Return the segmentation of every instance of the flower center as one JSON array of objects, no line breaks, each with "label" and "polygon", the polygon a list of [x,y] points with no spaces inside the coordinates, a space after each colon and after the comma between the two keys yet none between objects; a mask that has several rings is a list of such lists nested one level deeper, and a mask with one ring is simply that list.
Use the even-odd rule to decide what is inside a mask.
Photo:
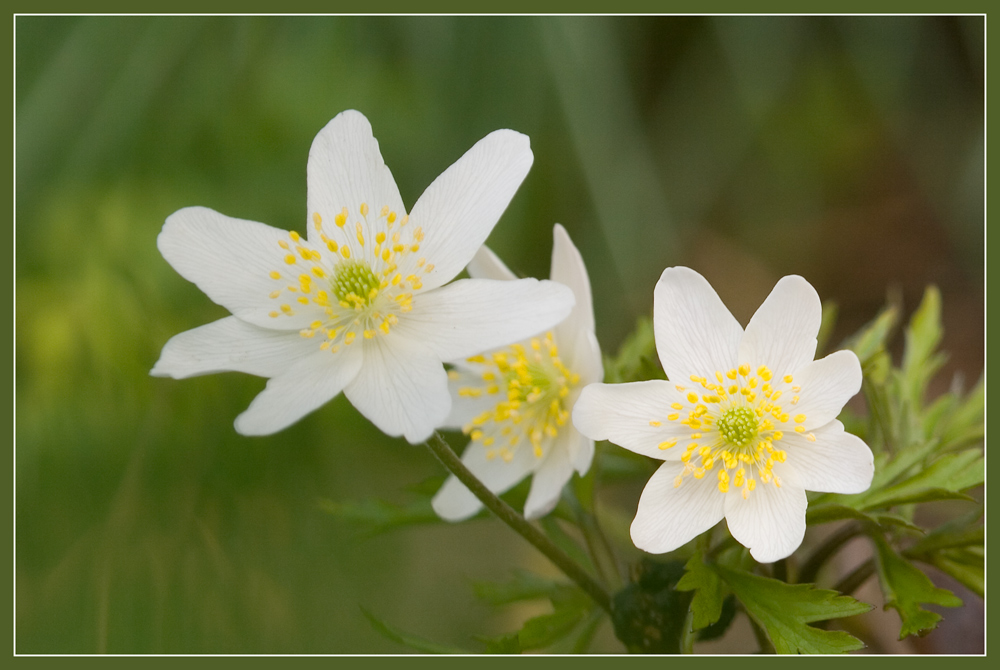
[{"label": "flower center", "polygon": [[401,216],[384,205],[380,210],[370,209],[366,203],[362,203],[353,215],[346,207],[326,221],[318,211],[311,216],[317,236],[307,241],[294,231],[289,232],[287,238],[277,240],[282,260],[268,275],[274,282],[269,297],[275,301],[275,307],[268,315],[277,320],[290,317],[297,318],[304,327],[299,331],[302,337],[309,338],[322,334],[321,349],[336,353],[342,345],[351,345],[360,334],[366,339],[388,334],[401,315],[412,310],[413,292],[423,288],[422,279],[436,267],[419,254],[424,235],[420,227],[408,226],[408,216]]},{"label": "flower center", "polygon": [[[801,388],[790,374],[777,379],[767,366],[760,366],[754,374],[750,365],[746,363],[725,373],[716,370],[713,379],[692,375],[693,388],[680,384],[674,385],[684,402],[673,402],[666,421],[682,424],[692,431],[681,460],[685,465],[683,472],[675,479],[675,486],[680,486],[688,475],[700,480],[717,469],[718,491],[726,493],[731,485],[741,488],[745,500],[755,488],[758,481],[780,487],[781,480],[773,471],[774,464],[785,461],[787,453],[774,445],[784,438],[784,431],[791,430],[814,442],[816,437],[805,430],[806,415],[789,408],[799,403]],[[677,445],[681,438],[673,438],[660,443],[660,449],[670,449]],[[651,427],[662,426],[661,420],[655,419],[649,421]]]},{"label": "flower center", "polygon": [[339,301],[348,303],[354,307],[367,307],[379,295],[380,281],[365,260],[358,260],[346,259],[337,265],[334,276],[330,282],[331,289]]},{"label": "flower center", "polygon": [[733,407],[724,411],[715,422],[722,439],[735,446],[740,447],[744,446],[759,434],[759,423],[756,415],[753,410],[748,407]]},{"label": "flower center", "polygon": [[569,419],[569,412],[565,406],[565,399],[579,381],[579,376],[568,369],[558,355],[558,350],[551,331],[542,338],[533,338],[527,347],[515,344],[486,356],[478,355],[467,359],[479,372],[453,370],[449,372],[450,379],[468,382],[457,389],[460,397],[496,396],[498,400],[492,408],[481,413],[462,429],[476,442],[480,442],[487,450],[487,458],[492,459],[498,456],[509,462],[522,441],[531,442],[535,456],[540,458],[544,455],[548,441],[556,437]]}]

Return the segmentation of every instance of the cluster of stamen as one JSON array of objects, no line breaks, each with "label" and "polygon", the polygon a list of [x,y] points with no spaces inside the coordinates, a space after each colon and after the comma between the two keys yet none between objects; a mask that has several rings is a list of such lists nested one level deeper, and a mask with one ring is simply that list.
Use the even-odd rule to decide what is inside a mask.
[{"label": "cluster of stamen", "polygon": [[530,443],[537,459],[543,457],[545,440],[556,437],[569,420],[570,414],[565,405],[565,400],[579,380],[579,375],[572,373],[561,360],[553,336],[550,331],[542,338],[533,338],[527,347],[517,344],[491,354],[475,356],[467,359],[479,373],[452,371],[448,374],[452,380],[466,379],[470,384],[458,387],[458,395],[465,397],[495,396],[497,401],[494,407],[476,416],[462,431],[486,448],[488,460],[499,457],[508,462],[513,459],[515,451],[524,442]]},{"label": "cluster of stamen", "polygon": [[283,266],[268,273],[276,285],[268,296],[276,302],[276,308],[268,313],[272,319],[294,316],[301,310],[310,310],[317,318],[299,333],[307,339],[322,334],[321,349],[336,353],[342,345],[351,345],[359,334],[368,339],[387,334],[398,321],[398,315],[412,310],[413,291],[423,288],[421,277],[435,268],[421,256],[414,262],[411,257],[419,252],[424,235],[420,227],[407,227],[408,216],[400,217],[386,205],[373,217],[367,203],[361,203],[358,212],[360,216],[351,227],[349,222],[350,212],[346,207],[334,217],[334,223],[340,231],[341,243],[327,236],[321,214],[313,213],[312,217],[320,242],[309,242],[293,231],[277,242],[283,253]]},{"label": "cluster of stamen", "polygon": [[[795,385],[791,374],[776,380],[768,366],[760,366],[754,373],[746,363],[726,372],[716,371],[713,379],[692,375],[690,381],[697,386],[674,385],[686,402],[674,402],[665,420],[685,425],[690,431],[690,441],[681,457],[684,469],[674,482],[676,488],[689,476],[700,479],[715,472],[717,467],[718,491],[727,493],[731,486],[741,489],[744,500],[755,489],[758,481],[780,487],[782,481],[773,471],[774,463],[786,461],[787,452],[775,446],[790,427],[810,441],[815,441],[815,436],[805,431],[806,416],[801,413],[791,414],[799,400],[800,386]],[[659,443],[659,449],[670,449],[678,444],[677,438]],[[654,428],[663,424],[659,418],[649,421]],[[785,406],[782,399],[790,395]]]}]

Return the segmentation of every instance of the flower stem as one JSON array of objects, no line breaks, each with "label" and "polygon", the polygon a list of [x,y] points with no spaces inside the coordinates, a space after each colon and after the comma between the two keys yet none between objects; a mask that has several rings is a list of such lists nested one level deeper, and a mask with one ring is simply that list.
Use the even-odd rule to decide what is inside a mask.
[{"label": "flower stem", "polygon": [[875,573],[875,564],[872,559],[868,559],[831,588],[834,590],[847,595],[851,594],[865,582],[871,575]]},{"label": "flower stem", "polygon": [[560,549],[544,534],[488,489],[461,461],[449,445],[439,433],[435,432],[433,436],[425,443],[438,460],[452,473],[489,509],[511,528],[523,537],[545,555],[586,593],[592,598],[597,605],[610,614],[612,606],[610,596],[583,568]]}]

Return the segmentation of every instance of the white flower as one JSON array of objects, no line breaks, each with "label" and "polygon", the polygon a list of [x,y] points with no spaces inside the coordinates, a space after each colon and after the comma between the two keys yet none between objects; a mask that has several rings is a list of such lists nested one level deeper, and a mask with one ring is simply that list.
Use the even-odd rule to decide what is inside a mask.
[{"label": "white flower", "polygon": [[800,545],[805,531],[806,490],[855,494],[868,489],[873,475],[873,454],[861,439],[848,433],[836,417],[846,402],[859,391],[863,377],[856,355],[842,350],[814,362],[822,305],[813,287],[800,276],[787,276],[780,280],[743,331],[703,276],[687,268],[666,268],[654,290],[654,329],[658,354],[670,381],[657,380],[617,385],[594,384],[584,389],[572,417],[582,434],[597,440],[607,439],[634,452],[665,461],[645,486],[630,532],[636,547],[655,554],[675,550],[725,517],[733,537],[747,547],[758,562],[771,562],[786,557]]},{"label": "white flower", "polygon": [[[577,304],[568,317],[549,332],[492,352],[456,361],[448,377],[454,405],[445,425],[461,428],[472,437],[461,460],[494,493],[503,493],[530,474],[534,474],[524,513],[527,518],[536,518],[551,512],[574,469],[582,475],[589,469],[594,453],[594,441],[579,434],[568,418],[583,386],[603,379],[603,366],[595,332],[590,286],[583,260],[562,225],[555,224],[550,278],[572,288]],[[480,501],[453,475],[431,501],[438,516],[454,522],[470,517],[482,507]],[[486,247],[482,248],[467,268],[471,276],[513,280],[515,275]]]},{"label": "white flower", "polygon": [[408,215],[365,116],[348,110],[335,117],[314,139],[308,159],[308,237],[196,207],[183,209],[169,216],[158,239],[158,247],[171,266],[234,315],[175,336],[167,344],[151,374],[179,378],[231,369],[270,378],[265,389],[235,421],[236,431],[248,435],[270,434],[288,426],[343,391],[354,406],[384,432],[416,443],[426,439],[448,414],[451,404],[442,361],[470,355],[554,325],[570,311],[574,297],[566,286],[529,279],[512,282],[470,279],[444,285],[462,269],[485,240],[530,168],[533,158],[526,135],[501,129],[482,139],[429,186]]}]

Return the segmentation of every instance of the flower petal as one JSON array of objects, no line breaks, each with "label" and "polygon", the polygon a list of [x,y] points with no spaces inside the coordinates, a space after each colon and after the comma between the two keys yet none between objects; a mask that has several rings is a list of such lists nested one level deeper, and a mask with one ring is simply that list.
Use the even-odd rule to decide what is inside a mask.
[{"label": "flower petal", "polygon": [[553,247],[551,264],[550,279],[566,285],[572,290],[576,299],[576,304],[572,312],[556,329],[555,333],[558,338],[565,340],[576,336],[579,330],[594,332],[595,328],[590,281],[582,257],[564,228],[558,222],[553,228]]},{"label": "flower petal", "polygon": [[278,245],[288,240],[288,232],[260,223],[232,218],[205,207],[190,207],[179,210],[168,217],[157,239],[157,245],[163,256],[180,275],[197,285],[210,299],[226,308],[242,320],[264,328],[282,330],[300,330],[317,318],[324,318],[322,309],[312,303],[306,305],[290,302],[290,316],[283,313],[275,319],[269,314],[279,312],[281,301],[269,298],[269,294],[284,287],[285,279],[271,279],[270,272],[284,272],[288,266],[283,259],[289,252]]},{"label": "flower petal", "polygon": [[320,214],[323,233],[342,244],[349,240],[343,230],[335,224],[335,218],[346,207],[352,222],[360,218],[360,206],[365,203],[374,216],[378,216],[382,207],[386,206],[399,217],[404,216],[406,212],[394,180],[380,153],[378,143],[374,138],[370,124],[364,115],[354,110],[347,110],[337,115],[317,134],[310,148],[307,166],[307,196],[308,218],[307,230],[310,240],[318,239],[314,215]]},{"label": "flower petal", "polygon": [[717,371],[723,372],[738,367],[737,356],[743,332],[739,324],[724,305],[714,289],[700,274],[686,267],[673,267],[665,269],[654,290],[654,331],[658,355],[669,379],[676,383],[686,383],[692,375],[708,378]]},{"label": "flower petal", "polygon": [[[608,440],[633,452],[661,460],[676,460],[680,458],[689,439],[690,429],[675,422],[662,421],[660,425],[653,425],[657,419],[662,419],[671,412],[670,404],[679,398],[671,383],[661,380],[648,381],[617,384],[594,383],[584,388],[573,409],[572,422],[582,434],[594,440]],[[658,446],[666,442],[675,445],[662,449]]]},{"label": "flower petal", "polygon": [[793,383],[801,388],[798,392],[799,400],[795,405],[785,404],[783,409],[794,417],[804,415],[803,428],[808,431],[822,426],[836,418],[849,399],[858,393],[862,384],[862,370],[857,357],[852,351],[842,350],[810,363],[795,373]]},{"label": "flower petal", "polygon": [[[499,457],[487,458],[487,449],[478,443],[469,443],[461,459],[468,469],[492,492],[499,495],[519,482],[539,464],[531,449],[524,448],[515,450],[513,459],[508,463]],[[460,521],[475,515],[482,507],[482,503],[452,474],[432,500],[432,507],[441,518],[450,521]]]},{"label": "flower petal", "polygon": [[476,253],[467,266],[467,270],[470,277],[475,278],[502,280],[515,280],[518,278],[502,261],[494,252],[484,244]]},{"label": "flower petal", "polygon": [[787,482],[780,487],[758,482],[758,486],[749,495],[747,499],[743,499],[740,489],[732,489],[725,496],[725,514],[731,534],[736,540],[749,549],[752,556],[757,562],[768,563],[787,557],[801,544],[806,527],[805,516],[807,501],[804,489]]},{"label": "flower petal", "polygon": [[534,473],[529,494],[525,502],[524,515],[527,519],[537,519],[551,512],[559,501],[563,487],[571,479],[574,468],[570,462],[566,440],[568,435],[564,432],[552,440],[548,447],[548,451]]},{"label": "flower petal", "polygon": [[724,515],[725,495],[719,494],[714,482],[707,479],[698,480],[686,477],[680,486],[675,486],[675,480],[683,472],[685,465],[679,462],[664,462],[652,476],[641,494],[636,515],[630,530],[632,539],[636,547],[650,553],[659,554],[675,550],[715,525]]},{"label": "flower petal", "polygon": [[465,267],[490,233],[530,169],[533,159],[528,137],[512,130],[496,130],[482,139],[437,178],[424,192],[413,207],[409,224],[422,227],[425,235],[421,252],[436,269],[424,277],[423,282],[430,289],[446,283]]},{"label": "flower petal", "polygon": [[851,494],[859,493],[867,490],[871,484],[874,468],[872,452],[866,443],[858,437],[845,431],[842,423],[835,420],[813,431],[816,441],[811,441],[795,433],[786,434],[779,445],[788,452],[787,463],[775,465],[776,469],[780,474],[782,467],[794,468],[796,481],[806,490],[824,492]]},{"label": "flower petal", "polygon": [[449,394],[452,399],[452,404],[449,414],[440,427],[452,429],[460,429],[484,412],[493,409],[500,399],[498,396],[486,393],[477,396],[463,395],[459,393],[459,389],[465,387],[477,388],[481,389],[486,385],[482,378],[480,370],[486,369],[481,366],[478,371],[469,364],[468,368],[464,361],[455,365],[449,376],[448,383]]},{"label": "flower petal", "polygon": [[414,295],[412,312],[401,318],[395,330],[427,346],[443,360],[452,361],[497,348],[551,328],[568,314],[573,305],[572,291],[560,284],[528,278],[512,281],[477,279],[459,280],[441,288]]},{"label": "flower petal", "polygon": [[592,463],[595,451],[595,444],[593,440],[583,435],[573,427],[566,427],[561,430],[571,433],[566,438],[567,447],[570,461],[574,469],[582,476],[586,474]]},{"label": "flower petal", "polygon": [[166,344],[150,375],[178,379],[224,371],[237,371],[264,377],[275,377],[285,372],[300,359],[318,353],[318,343],[301,337],[298,333],[265,329],[247,323],[235,317],[228,317],[175,335]]},{"label": "flower petal", "polygon": [[562,356],[572,372],[580,376],[580,385],[584,386],[591,383],[602,381],[604,377],[603,360],[598,342],[593,331],[580,330],[575,335],[575,339],[571,337],[561,338],[557,336],[556,341]]},{"label": "flower petal", "polygon": [[750,363],[753,369],[766,364],[776,376],[782,377],[799,369],[813,360],[816,352],[817,340],[822,314],[821,302],[814,288],[801,276],[782,277],[748,323],[740,345],[738,361]]},{"label": "flower petal", "polygon": [[394,331],[387,335],[364,341],[364,365],[356,377],[344,390],[347,397],[360,412],[388,436],[404,436],[412,445],[426,440],[448,415],[451,403],[447,387],[447,377],[440,359],[431,351],[417,342],[411,341]]},{"label": "flower petal", "polygon": [[284,429],[327,402],[339,393],[358,373],[362,364],[362,354],[360,350],[346,349],[335,355],[318,349],[312,356],[301,359],[282,374],[269,380],[264,391],[257,395],[248,408],[235,419],[236,431],[244,435],[269,435]]}]

